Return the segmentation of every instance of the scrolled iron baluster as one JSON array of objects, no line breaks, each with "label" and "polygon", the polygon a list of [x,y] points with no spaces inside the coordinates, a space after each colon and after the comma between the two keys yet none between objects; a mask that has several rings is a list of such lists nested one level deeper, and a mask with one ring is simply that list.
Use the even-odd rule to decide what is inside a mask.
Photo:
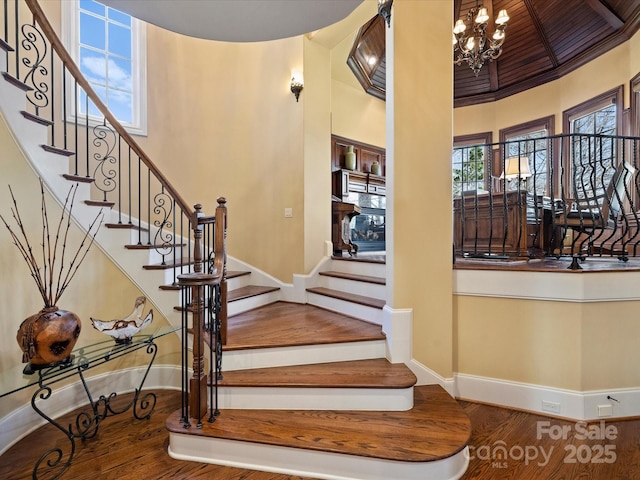
[{"label": "scrolled iron baluster", "polygon": [[165,264],[165,257],[171,254],[175,248],[174,243],[174,236],[171,231],[173,227],[173,222],[171,216],[174,209],[173,199],[163,190],[154,196],[154,205],[153,209],[154,215],[159,216],[154,222],[154,226],[158,228],[154,236],[154,248],[163,258],[162,264]]},{"label": "scrolled iron baluster", "polygon": [[49,100],[47,94],[49,90],[48,82],[36,80],[36,73],[43,77],[47,77],[50,73],[44,63],[48,53],[48,47],[44,36],[34,25],[28,24],[24,24],[21,28],[23,39],[21,43],[24,52],[29,52],[33,54],[33,59],[25,55],[21,60],[22,63],[28,70],[23,80],[24,83],[34,88],[27,93],[27,98],[36,108],[36,115],[39,109],[48,106]]},{"label": "scrolled iron baluster", "polygon": [[108,193],[114,191],[117,187],[117,181],[115,180],[117,175],[117,168],[108,167],[109,164],[113,165],[117,165],[117,158],[113,155],[117,142],[117,136],[115,131],[105,123],[94,127],[93,132],[94,137],[92,141],[93,146],[98,150],[93,153],[93,157],[98,163],[93,172],[94,184],[103,194],[103,197],[106,202]]}]

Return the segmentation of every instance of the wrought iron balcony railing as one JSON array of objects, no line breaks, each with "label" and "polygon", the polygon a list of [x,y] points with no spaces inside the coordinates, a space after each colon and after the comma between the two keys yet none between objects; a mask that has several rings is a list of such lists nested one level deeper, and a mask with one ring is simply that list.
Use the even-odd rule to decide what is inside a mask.
[{"label": "wrought iron balcony railing", "polygon": [[579,260],[589,256],[613,256],[625,261],[640,254],[640,226],[638,209],[640,197],[638,173],[640,138],[603,135],[568,134],[483,145],[473,145],[455,148],[453,155],[453,210],[454,214],[453,241],[455,255],[459,257],[508,258],[572,257],[571,268],[580,268]]}]

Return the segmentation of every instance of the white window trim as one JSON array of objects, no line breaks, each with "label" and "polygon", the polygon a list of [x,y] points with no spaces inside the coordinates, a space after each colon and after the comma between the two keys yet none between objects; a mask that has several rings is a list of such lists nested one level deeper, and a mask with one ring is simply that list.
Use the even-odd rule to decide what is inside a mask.
[{"label": "white window trim", "polygon": [[[146,23],[132,17],[132,79],[133,123],[119,122],[130,134],[143,136],[147,136],[147,73],[146,50]],[[79,27],[77,21],[79,17],[79,0],[61,2],[62,30],[62,41],[76,63],[79,63]],[[67,121],[75,121],[74,113],[75,109],[74,105],[75,99],[73,93],[73,78],[67,77],[67,106]],[[102,125],[104,119],[89,115],[89,126]],[[77,121],[84,123],[84,116]]]}]

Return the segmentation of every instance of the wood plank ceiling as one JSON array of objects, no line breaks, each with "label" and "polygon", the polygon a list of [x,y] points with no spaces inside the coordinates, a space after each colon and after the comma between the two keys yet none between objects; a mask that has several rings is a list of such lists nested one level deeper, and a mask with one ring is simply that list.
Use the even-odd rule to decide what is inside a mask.
[{"label": "wood plank ceiling", "polygon": [[[490,14],[492,24],[499,10],[506,9],[510,18],[501,56],[497,60],[485,64],[476,77],[471,69],[465,64],[454,67],[454,103],[456,107],[494,101],[545,83],[563,76],[631,38],[640,29],[640,0],[492,0],[483,2]],[[360,28],[347,62],[365,90],[378,98],[385,99],[386,62],[384,37],[386,30],[386,25],[381,17],[376,16]],[[454,19],[465,17],[468,10],[476,6],[477,0],[454,0]],[[370,56],[375,56],[377,63],[369,63]],[[490,33],[494,30],[490,24]]]}]

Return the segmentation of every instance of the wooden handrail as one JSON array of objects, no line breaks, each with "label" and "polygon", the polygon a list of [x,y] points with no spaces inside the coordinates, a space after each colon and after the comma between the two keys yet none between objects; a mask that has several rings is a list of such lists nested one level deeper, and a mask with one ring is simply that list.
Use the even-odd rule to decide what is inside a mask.
[{"label": "wooden handrail", "polygon": [[137,143],[109,110],[85,78],[57,35],[40,6],[37,0],[24,0],[33,14],[34,20],[40,27],[51,44],[52,49],[57,53],[64,66],[83,89],[96,107],[117,132],[125,141],[159,181],[167,192],[176,202],[191,222],[194,228],[198,223],[193,210],[151,160]]}]

